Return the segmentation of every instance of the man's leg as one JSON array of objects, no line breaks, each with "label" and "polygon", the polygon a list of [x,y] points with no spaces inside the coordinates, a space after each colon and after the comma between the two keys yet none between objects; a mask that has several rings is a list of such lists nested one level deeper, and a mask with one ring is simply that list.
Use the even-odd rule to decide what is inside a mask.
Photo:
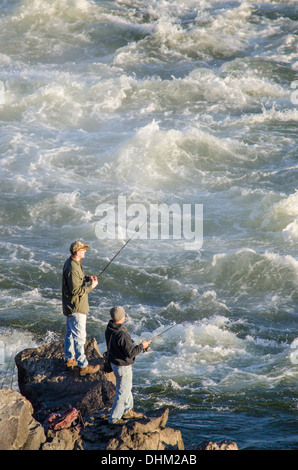
[{"label": "man's leg", "polygon": [[108,420],[111,425],[115,423],[122,418],[123,414],[133,408],[132,381],[132,365],[128,366],[117,366],[112,363],[111,365],[113,369],[114,373],[116,377],[116,392],[110,415]]},{"label": "man's leg", "polygon": [[69,319],[69,323],[74,346],[75,358],[77,361],[79,367],[85,367],[89,364],[86,357],[84,348],[86,340],[86,315],[79,313],[74,313]]},{"label": "man's leg", "polygon": [[71,324],[72,322],[71,317],[66,317],[66,333],[64,343],[64,356],[65,362],[69,360],[71,360],[75,359],[74,342],[73,343],[72,328]]},{"label": "man's leg", "polygon": [[[70,317],[68,317],[67,327],[67,331],[65,339],[65,350],[66,366],[69,367],[78,366],[80,370],[80,375],[83,376],[96,373],[99,369],[99,365],[94,366],[89,364],[85,354],[86,330],[86,315],[79,313],[75,313]],[[75,357],[76,360],[72,359]]]}]

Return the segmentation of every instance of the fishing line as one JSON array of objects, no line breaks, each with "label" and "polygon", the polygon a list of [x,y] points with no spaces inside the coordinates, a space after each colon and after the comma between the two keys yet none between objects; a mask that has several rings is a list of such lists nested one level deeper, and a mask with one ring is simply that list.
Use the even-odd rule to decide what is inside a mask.
[{"label": "fishing line", "polygon": [[[154,213],[155,213],[159,210],[158,209],[149,215],[144,223],[136,229],[132,236],[129,238],[121,248],[113,257],[104,268],[97,277],[98,279],[103,273],[110,265],[114,260],[120,253],[128,244],[132,239],[140,230],[150,219]],[[165,204],[170,198],[172,196],[169,196],[161,205]]]},{"label": "fishing line", "polygon": [[[98,279],[105,271],[115,259],[128,244],[132,239],[140,230],[150,219],[154,213],[158,212],[158,208],[157,211],[155,211],[149,215],[144,223],[136,229],[132,236],[129,238],[121,248],[113,257],[107,264],[97,277]],[[150,343],[158,337],[164,334],[176,326],[183,323],[188,320],[184,320],[182,321],[174,324],[169,327],[160,333],[154,336],[149,342]],[[169,196],[161,205],[165,204],[170,198],[172,196]],[[207,306],[208,307],[212,302],[211,300],[205,307]],[[147,349],[142,352],[145,352],[149,349]]]},{"label": "fishing line", "polygon": [[[175,323],[160,333],[154,336],[149,342],[150,343],[157,338],[163,335],[170,330],[176,326],[180,325],[187,321],[192,321],[194,315],[190,315],[192,316],[186,320],[183,320],[179,322]],[[207,303],[208,304],[204,306],[207,307],[214,301],[212,299],[211,301]],[[147,349],[143,351],[145,352],[149,350]],[[197,313],[196,311],[195,314]]]}]

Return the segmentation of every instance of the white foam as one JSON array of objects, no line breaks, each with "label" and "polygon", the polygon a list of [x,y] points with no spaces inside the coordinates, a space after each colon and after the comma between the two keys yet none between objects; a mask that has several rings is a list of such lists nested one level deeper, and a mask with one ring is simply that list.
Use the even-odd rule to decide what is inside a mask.
[{"label": "white foam", "polygon": [[[166,350],[163,355],[162,348],[153,345],[152,348],[157,347],[161,352],[153,363],[152,370],[153,375],[158,370],[172,377],[181,377],[181,373],[193,377],[199,370],[208,368],[209,365],[214,368],[219,364],[223,364],[236,355],[245,355],[245,347],[242,340],[238,339],[236,335],[232,333],[225,328],[228,319],[222,316],[216,316],[211,318],[198,321],[192,324],[187,323],[178,325],[164,336],[157,339],[157,345],[162,343]],[[168,353],[170,347],[171,354]]]},{"label": "white foam", "polygon": [[75,190],[70,193],[57,193],[54,197],[50,197],[41,202],[36,203],[28,210],[33,224],[37,224],[43,226],[54,224],[58,224],[63,226],[70,223],[72,224],[75,219],[78,224],[89,222],[92,219],[93,215],[90,211],[84,209],[81,202],[78,191]]},{"label": "white foam", "polygon": [[248,114],[242,117],[241,121],[245,124],[249,125],[261,123],[276,122],[288,122],[292,121],[294,122],[298,121],[298,110],[294,108],[292,109],[287,109],[279,110],[275,109],[274,104],[271,109],[263,108],[261,113],[255,114]]},{"label": "white foam", "polygon": [[292,244],[294,244],[298,242],[298,219],[295,219],[294,221],[285,227],[282,231],[284,237],[286,241]]},{"label": "white foam", "polygon": [[295,193],[291,194],[288,196],[284,198],[278,203],[274,206],[273,211],[275,216],[278,217],[281,215],[287,215],[295,217],[298,217],[298,190],[296,190]]},{"label": "white foam", "polygon": [[296,244],[298,237],[298,189],[294,193],[287,196],[283,195],[281,199],[273,204],[270,209],[267,213],[262,223],[262,225],[265,229],[278,230],[282,233],[284,239],[292,244]]},{"label": "white foam", "polygon": [[34,340],[31,334],[25,331],[17,329],[1,327],[0,330],[0,357],[1,361],[0,366],[0,388],[5,387],[10,387],[18,390],[17,373],[14,359],[17,354],[24,349],[37,346],[37,344]]},{"label": "white foam", "polygon": [[[203,387],[224,391],[228,390],[243,390],[248,386],[257,388],[261,386],[271,389],[288,377],[291,381],[295,379],[295,375],[286,368],[280,369],[279,364],[288,359],[288,346],[273,339],[267,339],[249,336],[242,339],[229,330],[230,320],[221,316],[216,316],[211,318],[202,320],[192,325],[177,326],[167,338],[161,339],[164,349],[153,350],[149,359],[151,366],[151,372],[153,381],[162,376],[164,381],[169,379],[174,381],[176,390],[184,386],[190,391],[191,380],[201,381]],[[291,346],[290,360],[297,356],[295,341]]]},{"label": "white foam", "polygon": [[[190,126],[182,131],[172,129],[167,131],[162,129],[157,121],[153,120],[150,124],[140,128],[134,137],[128,140],[121,150],[117,163],[117,172],[122,180],[133,185],[140,181],[145,188],[156,188],[166,184],[175,189],[181,185],[185,188],[186,183],[189,187],[194,187],[196,179],[200,180],[202,184],[216,184],[217,173],[213,176],[208,172],[221,164],[226,165],[228,161],[238,165],[249,158],[236,140],[229,138],[219,138],[195,125]],[[207,175],[211,180],[206,180]]]}]

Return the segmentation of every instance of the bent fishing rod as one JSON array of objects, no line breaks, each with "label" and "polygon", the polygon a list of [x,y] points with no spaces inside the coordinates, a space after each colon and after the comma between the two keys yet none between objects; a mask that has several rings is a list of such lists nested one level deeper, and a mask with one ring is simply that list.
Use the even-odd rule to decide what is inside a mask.
[{"label": "bent fishing rod", "polygon": [[[156,211],[155,212],[154,212],[147,217],[146,221],[143,224],[137,228],[133,234],[125,243],[121,248],[113,257],[104,268],[100,273],[100,274],[95,277],[99,278],[110,265],[120,253],[128,244],[132,239],[140,230],[150,219],[152,216]],[[161,205],[165,204],[170,198],[171,196],[167,198]]]}]

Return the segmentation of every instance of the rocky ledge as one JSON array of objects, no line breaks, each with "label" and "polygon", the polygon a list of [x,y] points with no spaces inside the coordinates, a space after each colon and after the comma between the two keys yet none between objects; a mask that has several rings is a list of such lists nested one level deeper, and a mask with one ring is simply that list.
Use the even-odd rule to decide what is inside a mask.
[{"label": "rocky ledge", "polygon": [[[66,371],[63,358],[63,341],[45,344],[37,348],[26,349],[18,354],[15,359],[18,371],[19,392],[9,389],[0,389],[0,450],[171,450],[185,450],[181,432],[166,426],[169,413],[168,409],[155,411],[142,418],[125,420],[119,425],[109,425],[107,419],[115,393],[115,378],[113,373],[107,374],[102,371],[103,360],[94,338],[87,340],[85,348],[89,364],[100,364],[99,372],[91,376],[81,377],[76,369]],[[197,450],[237,450],[237,444],[228,440],[217,442],[206,442],[199,445]]]}]

